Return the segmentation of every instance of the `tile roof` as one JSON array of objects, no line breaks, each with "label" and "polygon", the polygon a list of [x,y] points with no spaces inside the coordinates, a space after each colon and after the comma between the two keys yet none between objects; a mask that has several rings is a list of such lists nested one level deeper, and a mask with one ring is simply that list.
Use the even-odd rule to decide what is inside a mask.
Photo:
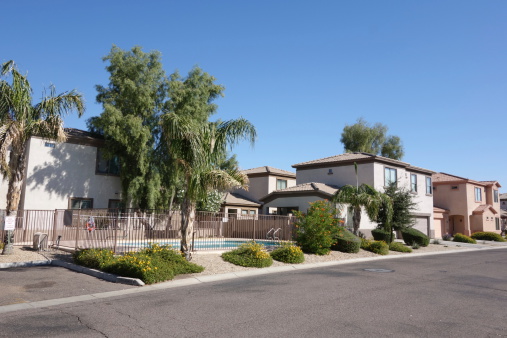
[{"label": "tile roof", "polygon": [[449,212],[449,210],[447,209],[441,208],[434,206],[433,208],[434,212],[445,213],[445,212]]},{"label": "tile roof", "polygon": [[243,170],[244,173],[248,175],[255,174],[266,174],[281,175],[285,176],[296,177],[295,173],[288,171],[268,166],[264,166],[260,167]]},{"label": "tile roof", "polygon": [[477,184],[477,185],[486,186],[497,184],[499,186],[501,185],[496,181],[477,181],[462,177],[445,173],[436,173],[432,175],[432,179],[434,183],[441,182],[459,182]]},{"label": "tile roof", "polygon": [[330,164],[334,164],[351,162],[374,161],[390,163],[404,167],[409,170],[422,171],[429,173],[433,173],[433,171],[420,167],[412,166],[408,163],[377,155],[367,153],[359,152],[352,153],[347,153],[341,154],[319,159],[313,160],[292,165],[293,168],[297,168],[308,167]]},{"label": "tile roof", "polygon": [[495,214],[499,213],[494,209],[492,205],[486,204],[485,205],[481,205],[476,208],[472,213],[472,214],[477,215],[483,214],[486,210],[490,209],[494,214]]},{"label": "tile roof", "polygon": [[502,193],[504,194],[500,194],[500,199],[507,199],[507,193]]},{"label": "tile roof", "polygon": [[311,193],[320,193],[329,197],[335,194],[339,187],[322,183],[313,182],[309,183],[305,183],[301,184],[291,187],[274,191],[267,195],[261,198],[261,202],[271,198],[276,195],[283,195]]},{"label": "tile roof", "polygon": [[228,205],[246,205],[260,207],[261,205],[260,201],[255,201],[239,194],[237,193],[231,193],[229,192],[224,195],[222,203]]}]

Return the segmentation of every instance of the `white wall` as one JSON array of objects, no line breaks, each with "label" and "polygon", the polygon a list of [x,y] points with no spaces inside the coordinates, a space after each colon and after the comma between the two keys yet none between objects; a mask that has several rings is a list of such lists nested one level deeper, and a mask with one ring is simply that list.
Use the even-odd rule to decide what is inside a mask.
[{"label": "white wall", "polygon": [[[296,173],[297,179],[296,177],[297,184],[314,182],[323,183],[340,187],[346,185],[356,185],[356,176],[354,166],[353,164],[345,166],[332,166],[320,168],[300,170],[299,168]],[[358,166],[358,174],[359,184],[365,183],[373,186],[373,163],[360,163]],[[328,174],[331,168],[333,174]]]},{"label": "white wall", "polygon": [[[24,204],[19,207],[28,210],[37,210],[64,209],[68,208],[70,197],[93,198],[93,208],[107,208],[109,199],[119,199],[121,188],[120,180],[118,176],[99,175],[95,174],[97,151],[97,147],[64,143],[56,143],[54,148],[46,147],[46,141],[36,138],[32,138],[29,143],[29,152],[27,168],[26,187],[24,194]],[[3,190],[0,195],[5,195]]]}]

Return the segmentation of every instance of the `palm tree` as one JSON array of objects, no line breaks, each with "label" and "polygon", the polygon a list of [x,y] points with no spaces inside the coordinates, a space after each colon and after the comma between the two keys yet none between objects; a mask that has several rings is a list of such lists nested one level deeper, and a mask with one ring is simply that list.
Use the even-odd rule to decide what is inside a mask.
[{"label": "palm tree", "polygon": [[183,195],[181,202],[181,212],[182,218],[180,231],[182,236],[180,249],[188,260],[190,259],[189,243],[193,232],[197,201],[204,199],[211,190],[224,191],[236,187],[247,188],[248,180],[247,176],[236,168],[222,169],[218,166],[223,159],[229,147],[244,139],[249,139],[252,145],[255,141],[256,133],[254,126],[246,120],[241,118],[224,122],[202,122],[187,116],[167,112],[162,119],[163,134],[168,147],[168,151],[174,164],[175,174],[179,174],[183,181],[182,185]]},{"label": "palm tree", "polygon": [[[40,103],[32,105],[32,89],[26,77],[19,73],[12,60],[3,64],[1,70],[1,76],[6,78],[11,77],[12,83],[3,78],[0,82],[0,172],[8,181],[7,201],[6,212],[8,216],[16,216],[20,199],[21,189],[25,178],[26,156],[25,152],[28,140],[34,135],[49,140],[64,141],[66,137],[63,127],[63,116],[75,109],[80,117],[84,111],[84,101],[81,94],[72,91],[56,95],[54,86],[50,86],[50,94],[42,99]],[[8,254],[12,252],[12,241],[3,240],[11,244],[4,246],[3,254]],[[9,237],[14,237],[12,232]]]},{"label": "palm tree", "polygon": [[388,217],[386,222],[386,226],[390,226],[390,220],[392,216],[392,203],[390,197],[376,190],[368,184],[358,184],[357,165],[358,164],[354,163],[356,176],[356,186],[350,185],[345,185],[338,190],[333,197],[333,202],[341,204],[347,204],[353,209],[353,233],[357,235],[361,220],[361,215],[363,207],[371,221],[375,220],[381,207],[385,207]]}]

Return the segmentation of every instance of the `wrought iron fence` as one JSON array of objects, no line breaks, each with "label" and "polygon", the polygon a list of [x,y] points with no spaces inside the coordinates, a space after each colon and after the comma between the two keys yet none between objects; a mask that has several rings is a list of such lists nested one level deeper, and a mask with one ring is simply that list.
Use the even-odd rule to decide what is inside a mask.
[{"label": "wrought iron fence", "polygon": [[[180,232],[181,218],[179,211],[142,211],[134,209],[124,210],[102,209],[84,209],[80,210],[24,210],[18,212],[14,237],[14,245],[32,245],[35,233],[48,234],[49,245],[73,249],[94,248],[106,248],[118,253],[138,250],[154,243],[173,246],[179,248],[181,236]],[[253,240],[260,241],[267,246],[278,246],[281,242],[292,240],[293,236],[293,217],[285,216],[257,215],[242,215],[219,213],[197,212],[194,224],[191,246],[193,251],[204,250],[226,250],[237,246],[243,242]],[[0,211],[0,225],[4,222],[5,212]],[[0,235],[4,238],[4,233],[0,230]]]}]

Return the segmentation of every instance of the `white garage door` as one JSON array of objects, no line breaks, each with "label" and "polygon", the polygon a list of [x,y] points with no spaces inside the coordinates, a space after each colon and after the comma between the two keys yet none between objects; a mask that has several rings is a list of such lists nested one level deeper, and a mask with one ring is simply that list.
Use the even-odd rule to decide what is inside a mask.
[{"label": "white garage door", "polygon": [[415,229],[416,229],[429,236],[428,229],[428,218],[426,217],[415,217],[415,223],[413,227]]}]

